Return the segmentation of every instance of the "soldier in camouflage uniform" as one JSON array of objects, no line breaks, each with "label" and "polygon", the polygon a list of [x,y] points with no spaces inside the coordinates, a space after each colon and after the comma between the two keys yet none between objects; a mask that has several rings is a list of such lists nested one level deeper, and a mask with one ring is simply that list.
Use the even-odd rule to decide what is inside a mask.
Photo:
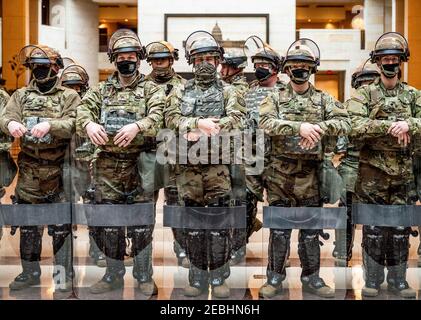
[{"label": "soldier in camouflage uniform", "polygon": [[[146,76],[146,80],[151,80],[164,89],[166,96],[168,96],[174,87],[178,87],[185,84],[186,81],[174,71],[173,67],[174,61],[179,60],[179,50],[174,48],[171,43],[164,41],[150,43],[146,46],[147,60],[150,64],[152,68],[152,72]],[[164,191],[166,205],[177,205],[178,201],[178,194],[176,180],[175,169],[173,165],[168,164],[163,166],[157,163],[158,167],[155,171],[157,184],[156,189],[161,187],[159,182],[164,182],[165,186]],[[188,269],[189,265],[185,249],[185,237],[180,229],[173,228],[174,242],[174,250],[179,264]]]},{"label": "soldier in camouflage uniform", "polygon": [[[345,135],[350,131],[350,124],[348,115],[343,105],[328,94],[317,89],[309,83],[310,76],[317,71],[320,59],[319,49],[315,43],[308,39],[300,39],[292,44],[289,49],[283,65],[283,71],[290,77],[291,81],[286,87],[270,94],[260,105],[260,118],[259,127],[272,138],[272,146],[270,158],[265,172],[268,191],[268,201],[270,206],[289,207],[318,207],[322,205],[320,197],[318,171],[324,157],[323,153],[324,147],[323,137]],[[320,265],[320,248],[319,237],[323,230],[300,230],[298,251],[302,268],[301,279],[304,291],[308,291],[320,296],[330,298],[334,296],[334,290],[327,286],[319,275]],[[282,292],[282,282],[286,276],[285,267],[290,245],[291,230],[281,229],[271,229],[269,241],[269,260],[267,268],[267,282],[260,288],[259,297],[273,297]]]},{"label": "soldier in camouflage uniform", "polygon": [[[62,58],[58,52],[46,46],[36,46],[30,45],[23,48],[20,53],[20,61],[32,71],[33,78],[29,85],[18,90],[14,93],[1,114],[0,126],[2,131],[16,138],[20,138],[20,145],[21,151],[18,158],[19,174],[15,192],[17,203],[24,204],[37,204],[63,202],[70,199],[65,199],[63,185],[63,168],[66,150],[69,146],[74,129],[76,108],[80,101],[78,94],[73,90],[61,86],[57,74],[63,66]],[[14,280],[9,286],[11,290],[18,290],[39,284],[41,271],[39,263],[41,256],[42,232],[44,226],[20,226],[20,253],[23,271]],[[72,268],[71,241],[71,224],[48,226],[48,233],[53,239],[54,265],[63,267],[65,271],[66,281],[58,290],[62,291],[68,291],[72,289],[73,272]]]},{"label": "soldier in camouflage uniform", "polygon": [[[181,140],[185,135],[190,142],[197,141],[200,135],[199,130],[207,136],[215,135],[235,129],[240,129],[245,113],[245,108],[242,99],[238,97],[235,88],[222,83],[217,76],[217,67],[222,57],[222,50],[215,39],[208,32],[198,31],[190,35],[186,42],[186,57],[189,64],[193,64],[194,79],[188,81],[186,85],[173,91],[167,99],[167,107],[164,116],[168,128],[177,129],[180,133]],[[187,296],[198,296],[211,285],[213,296],[219,298],[227,298],[231,292],[225,282],[225,278],[229,275],[230,229],[206,230],[186,229],[186,246],[188,257],[190,261],[189,278],[189,284],[183,293]],[[219,207],[230,206],[231,200],[231,179],[228,165],[220,164],[192,164],[189,160],[188,164],[179,164],[178,169],[177,183],[181,205],[188,207]]]},{"label": "soldier in camouflage uniform", "polygon": [[[282,57],[259,38],[254,36],[245,41],[245,47],[247,48],[249,43],[255,44],[257,50],[250,50],[251,60],[254,66],[255,74],[257,80],[252,82],[249,89],[244,95],[247,111],[247,117],[245,129],[246,133],[253,134],[253,143],[252,147],[253,153],[259,156],[258,148],[256,148],[256,131],[259,121],[259,107],[264,98],[266,98],[270,92],[275,92],[281,88],[285,88],[285,83],[278,78],[278,74],[282,66]],[[245,233],[234,235],[233,247],[231,259],[231,266],[241,261],[245,258],[246,250],[245,246],[249,239],[252,233],[260,230],[262,226],[261,221],[256,217],[258,200],[263,202],[263,193],[265,188],[265,184],[263,172],[254,172],[255,163],[246,163],[246,196],[247,226]],[[265,144],[265,154],[269,155],[270,144],[269,137],[266,137]]]},{"label": "soldier in camouflage uniform", "polygon": [[234,48],[225,49],[221,63],[220,75],[223,81],[234,86],[237,90],[239,95],[243,96],[248,91],[249,87],[247,80],[244,74],[244,69],[247,65],[247,57],[242,49]]},{"label": "soldier in camouflage uniform", "polygon": [[[373,83],[359,88],[352,97],[348,104],[348,108],[352,121],[352,131],[350,136],[363,142],[360,152],[359,173],[355,189],[358,203],[379,205],[378,210],[382,210],[382,205],[413,205],[416,200],[416,192],[414,182],[412,154],[408,145],[413,135],[419,135],[421,128],[421,98],[418,91],[399,80],[399,74],[402,63],[407,61],[410,56],[406,39],[398,33],[387,33],[379,38],[371,55],[371,61],[377,64],[381,72],[380,78]],[[365,276],[365,285],[361,292],[365,296],[377,296],[381,285],[384,280],[384,266],[388,269],[387,281],[388,285],[388,290],[404,298],[415,298],[416,293],[408,284],[406,280],[406,272],[409,253],[409,237],[411,233],[411,227],[385,227],[364,225],[362,245],[363,249],[363,264]]]},{"label": "soldier in camouflage uniform", "polygon": [[[355,183],[357,179],[359,159],[359,150],[357,141],[350,142],[348,137],[342,136],[338,138],[335,153],[344,155],[337,169],[344,185],[344,191],[341,196],[340,205],[346,206],[347,212],[347,223],[346,230],[342,229],[335,230],[335,246],[332,254],[335,259],[335,265],[340,266],[347,266],[352,257],[352,252],[355,229],[355,225],[351,224],[352,210],[352,203],[355,191]],[[375,66],[367,63],[353,73],[351,85],[356,90],[362,86],[370,84],[377,79],[380,75]],[[349,100],[344,104],[347,109]]]},{"label": "soldier in camouflage uniform", "polygon": [[[72,161],[72,166],[77,169],[72,171],[72,185],[76,194],[76,200],[81,196],[84,203],[88,203],[92,201],[89,196],[88,191],[92,182],[92,170],[90,169],[90,165],[93,158],[95,147],[88,138],[82,136],[83,134],[76,132],[76,134],[73,138],[72,145],[73,154]],[[64,69],[61,75],[61,82],[63,86],[74,90],[79,94],[80,98],[83,98],[89,88],[89,76],[86,70],[81,66],[73,62]],[[93,236],[95,232],[99,232],[93,227],[89,227],[89,255],[94,259],[98,266],[105,266],[105,256],[101,250],[96,244]]]},{"label": "soldier in camouflage uniform", "polygon": [[[10,154],[11,140],[9,136],[5,135],[0,131],[0,202],[1,204],[1,199],[5,194],[5,187],[11,184],[17,172],[17,168],[15,163]],[[10,97],[6,91],[0,88],[0,114],[10,98]],[[0,224],[0,240],[1,240],[3,232],[2,226]]]},{"label": "soldier in camouflage uniform", "polygon": [[[138,72],[141,60],[145,58],[145,50],[136,34],[129,29],[121,29],[116,31],[110,39],[108,52],[110,61],[115,63],[117,71],[105,81],[89,89],[77,111],[77,125],[79,132],[84,132],[97,147],[93,162],[93,174],[95,190],[95,203],[100,204],[128,204],[154,201],[153,192],[144,192],[138,170],[137,159],[142,151],[148,151],[152,146],[147,143],[146,136],[155,136],[163,122],[162,111],[165,104],[165,92],[151,81],[146,81],[144,76]],[[95,239],[100,248],[104,248],[107,264],[106,273],[99,282],[90,287],[90,292],[96,294],[123,287],[124,283],[125,266],[123,261],[126,249],[125,236],[125,227],[97,227],[102,230]],[[138,281],[140,291],[146,295],[157,295],[157,288],[152,276],[152,243],[153,225],[128,227],[128,235],[132,240],[132,249],[134,257],[133,276]]]}]

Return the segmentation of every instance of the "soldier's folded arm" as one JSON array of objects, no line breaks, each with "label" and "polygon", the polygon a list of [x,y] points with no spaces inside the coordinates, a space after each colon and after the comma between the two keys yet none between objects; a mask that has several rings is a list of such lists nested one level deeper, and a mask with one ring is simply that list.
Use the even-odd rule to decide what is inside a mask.
[{"label": "soldier's folded arm", "polygon": [[348,136],[359,138],[365,137],[364,138],[380,137],[388,135],[387,131],[390,127],[394,121],[388,120],[378,120],[370,119],[370,114],[368,106],[370,100],[367,93],[364,89],[364,87],[360,88],[348,102],[348,112],[350,116],[351,120],[352,129]]},{"label": "soldier's folded arm", "polygon": [[282,120],[278,118],[277,105],[278,95],[274,93],[270,93],[261,103],[259,109],[260,116],[259,123],[259,128],[265,130],[265,134],[272,136],[298,136],[301,124],[301,122],[299,121]]},{"label": "soldier's folded arm", "polygon": [[351,130],[351,121],[349,117],[348,113],[344,105],[338,101],[328,94],[324,94],[324,101],[326,102],[325,109],[324,121],[318,123],[319,127],[324,131],[324,135],[333,136],[347,135]]},{"label": "soldier's folded arm", "polygon": [[66,89],[65,93],[63,95],[64,106],[63,107],[61,117],[53,119],[48,121],[50,125],[50,132],[53,136],[61,138],[71,138],[75,130],[75,121],[77,108],[80,103],[80,98],[76,91]]},{"label": "soldier's folded arm", "polygon": [[145,89],[146,107],[148,111],[146,117],[136,123],[139,128],[142,135],[151,136],[155,136],[162,125],[163,121],[163,113],[165,106],[166,101],[166,97],[164,89],[155,84],[151,81],[148,81],[145,85]]},{"label": "soldier's folded arm", "polygon": [[420,90],[416,90],[415,95],[415,100],[414,98],[415,104],[413,111],[414,117],[412,117],[408,119],[409,131],[412,135],[417,134],[421,134],[421,92]]},{"label": "soldier's folded arm", "polygon": [[21,123],[22,123],[22,112],[21,105],[22,105],[20,101],[21,99],[20,89],[16,91],[15,91],[4,108],[3,109],[0,115],[0,127],[1,131],[2,131],[8,135],[10,135],[9,128],[8,130],[8,125],[11,121],[15,121]]},{"label": "soldier's folded arm", "polygon": [[83,133],[83,136],[86,136],[86,127],[89,122],[99,123],[101,103],[101,100],[98,87],[91,87],[84,96],[77,108],[76,125],[76,131]]},{"label": "soldier's folded arm", "polygon": [[224,90],[224,97],[226,108],[225,106],[226,112],[226,116],[221,118],[219,122],[219,125],[222,131],[229,131],[233,129],[237,129],[241,130],[242,129],[247,110],[246,108],[244,99],[239,95],[237,90],[234,87],[230,86]]}]

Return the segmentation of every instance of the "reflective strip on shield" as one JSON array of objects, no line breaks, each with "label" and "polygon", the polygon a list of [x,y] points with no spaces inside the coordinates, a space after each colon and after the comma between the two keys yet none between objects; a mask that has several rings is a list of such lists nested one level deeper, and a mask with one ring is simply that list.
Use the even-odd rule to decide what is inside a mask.
[{"label": "reflective strip on shield", "polygon": [[263,209],[263,225],[265,228],[278,229],[345,229],[347,216],[346,213],[346,207],[285,207],[265,206]]},{"label": "reflective strip on shield", "polygon": [[352,223],[357,224],[373,226],[407,227],[414,226],[421,226],[421,206],[411,205],[387,205],[365,204],[358,203],[353,205],[352,214]]},{"label": "reflective strip on shield", "polygon": [[224,207],[195,207],[173,206],[164,206],[164,214],[163,225],[166,227],[193,229],[219,229],[242,228],[246,228],[246,206]]},{"label": "reflective strip on shield", "polygon": [[50,203],[48,204],[24,204],[4,205],[0,205],[0,215],[1,217],[0,222],[2,225],[15,226],[25,226],[48,225],[55,225],[72,224],[72,207],[70,203]]},{"label": "reflective strip on shield", "polygon": [[147,203],[139,203],[127,205],[121,204],[74,204],[73,217],[73,223],[75,224],[93,226],[130,226],[151,225],[155,225],[155,205],[152,201]]}]

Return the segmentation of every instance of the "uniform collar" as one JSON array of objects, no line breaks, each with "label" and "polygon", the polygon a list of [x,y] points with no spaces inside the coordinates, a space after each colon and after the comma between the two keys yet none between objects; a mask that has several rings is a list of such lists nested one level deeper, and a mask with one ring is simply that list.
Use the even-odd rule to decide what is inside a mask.
[{"label": "uniform collar", "polygon": [[381,78],[377,78],[374,83],[380,87],[382,91],[387,95],[385,96],[394,96],[401,92],[404,87],[402,82],[399,79],[396,85],[393,89],[388,89],[386,88],[381,80]]},{"label": "uniform collar", "polygon": [[112,85],[115,88],[121,90],[119,89],[124,89],[128,88],[129,89],[133,89],[137,87],[139,83],[145,80],[145,76],[138,71],[137,72],[136,78],[130,86],[124,87],[120,82],[119,76],[118,75],[118,71],[116,71],[107,79],[107,83]]},{"label": "uniform collar", "polygon": [[55,85],[49,91],[45,92],[41,92],[38,88],[38,86],[35,79],[32,79],[29,84],[27,88],[28,91],[31,91],[36,92],[42,95],[47,95],[56,93],[58,91],[63,91],[66,89],[65,87],[61,85],[59,77],[58,76]]}]

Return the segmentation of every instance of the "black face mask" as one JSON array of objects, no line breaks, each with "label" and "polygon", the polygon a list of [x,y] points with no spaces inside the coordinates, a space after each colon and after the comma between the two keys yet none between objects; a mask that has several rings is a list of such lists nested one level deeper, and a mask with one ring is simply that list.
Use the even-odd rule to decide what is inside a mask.
[{"label": "black face mask", "polygon": [[255,71],[255,75],[258,80],[259,81],[263,81],[269,78],[272,74],[268,69],[260,67],[257,67]]},{"label": "black face mask", "polygon": [[39,81],[37,82],[47,81],[52,78],[58,75],[57,74],[57,73],[52,69],[48,66],[38,66],[32,69],[32,70],[35,80]]},{"label": "black face mask", "polygon": [[400,69],[400,64],[398,63],[396,64],[383,64],[381,65],[382,73],[388,78],[392,78],[396,76],[399,73]]},{"label": "black face mask", "polygon": [[137,61],[131,61],[125,60],[123,61],[117,62],[117,68],[120,73],[124,76],[130,76],[135,74],[138,68],[137,65]]},{"label": "black face mask", "polygon": [[291,76],[290,76],[292,81],[297,84],[302,84],[308,81],[310,77],[311,74],[309,70],[302,68],[298,69],[295,69],[291,70]]}]

